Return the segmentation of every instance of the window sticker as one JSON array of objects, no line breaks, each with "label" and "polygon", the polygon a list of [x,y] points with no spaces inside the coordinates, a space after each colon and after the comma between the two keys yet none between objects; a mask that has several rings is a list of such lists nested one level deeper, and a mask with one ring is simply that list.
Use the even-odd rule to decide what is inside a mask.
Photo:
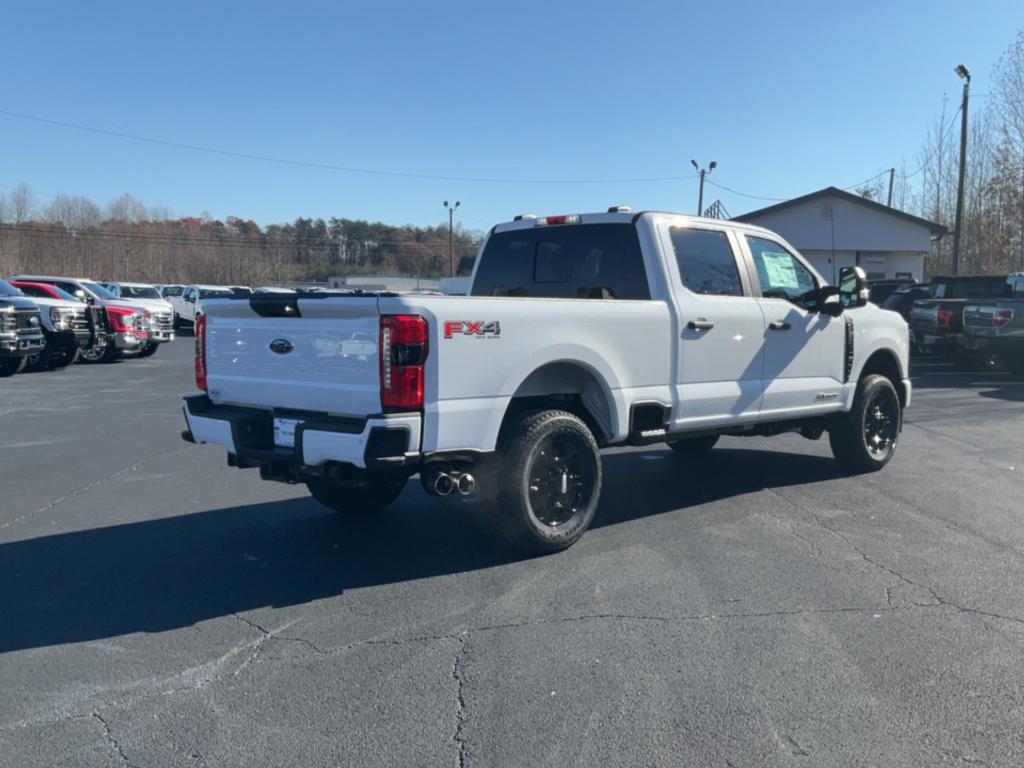
[{"label": "window sticker", "polygon": [[798,290],[800,286],[799,279],[795,269],[792,257],[787,253],[773,252],[764,250],[761,254],[766,274],[772,288],[794,289]]}]

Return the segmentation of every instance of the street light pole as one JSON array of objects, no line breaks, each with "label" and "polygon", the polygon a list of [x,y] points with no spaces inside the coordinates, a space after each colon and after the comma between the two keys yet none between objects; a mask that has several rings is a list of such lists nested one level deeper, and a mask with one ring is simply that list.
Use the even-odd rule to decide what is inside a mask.
[{"label": "street light pole", "polygon": [[954,236],[952,271],[953,275],[957,275],[959,268],[960,249],[964,200],[964,192],[967,155],[968,108],[971,73],[962,63],[955,68],[956,74],[964,80],[961,115],[960,160]]},{"label": "street light pole", "polygon": [[713,171],[717,167],[717,163],[713,160],[706,169],[702,169],[695,160],[691,159],[691,163],[696,170],[697,168],[699,175],[699,195],[697,212],[697,216],[703,215],[703,201],[705,176]]},{"label": "street light pole", "polygon": [[454,212],[460,205],[460,201],[456,201],[452,207],[446,199],[443,204],[449,213],[449,250],[450,274],[451,278],[456,276],[456,271],[454,258],[453,237],[453,220]]}]

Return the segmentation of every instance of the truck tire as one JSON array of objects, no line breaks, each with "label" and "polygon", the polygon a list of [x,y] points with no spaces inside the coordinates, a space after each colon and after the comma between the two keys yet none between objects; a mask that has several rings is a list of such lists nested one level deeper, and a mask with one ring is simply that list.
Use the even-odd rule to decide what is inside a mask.
[{"label": "truck tire", "polygon": [[25,356],[20,358],[11,358],[0,360],[0,378],[6,378],[20,373],[26,365],[27,361]]},{"label": "truck tire", "polygon": [[710,452],[719,440],[719,435],[697,437],[668,441],[667,445],[680,455],[692,457],[701,456]]},{"label": "truck tire", "polygon": [[363,485],[340,483],[325,479],[314,479],[307,481],[306,485],[313,497],[322,505],[336,512],[357,515],[362,515],[382,510],[397,499],[405,487],[408,478],[402,476],[377,478]]},{"label": "truck tire", "polygon": [[34,371],[56,370],[64,368],[76,362],[79,358],[80,351],[77,346],[71,349],[53,350],[50,345],[37,355],[31,356],[28,368]]},{"label": "truck tire", "polygon": [[160,344],[153,342],[147,342],[145,346],[139,351],[138,356],[139,358],[149,357],[155,354]]},{"label": "truck tire", "polygon": [[892,382],[883,375],[870,374],[859,381],[851,412],[837,416],[838,421],[829,428],[829,441],[834,456],[845,468],[858,473],[876,471],[885,466],[893,456],[902,424],[902,412],[899,396]]},{"label": "truck tire", "polygon": [[580,538],[593,520],[599,502],[602,480],[602,467],[597,443],[587,425],[578,417],[565,411],[547,410],[525,414],[503,443],[498,473],[497,517],[499,529],[516,548],[531,554],[550,553],[568,548]]},{"label": "truck tire", "polygon": [[80,352],[80,361],[84,363],[94,364],[101,363],[110,363],[117,359],[121,356],[121,351],[117,349],[111,341],[107,340],[103,345],[95,344],[91,347],[83,348]]}]

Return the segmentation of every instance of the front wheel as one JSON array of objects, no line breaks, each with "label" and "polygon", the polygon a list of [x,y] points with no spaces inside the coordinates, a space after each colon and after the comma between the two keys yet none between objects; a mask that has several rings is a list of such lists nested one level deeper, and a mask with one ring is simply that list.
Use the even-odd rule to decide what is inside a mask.
[{"label": "front wheel", "polygon": [[378,477],[363,484],[345,484],[330,480],[317,478],[307,481],[306,485],[312,496],[322,505],[336,512],[355,515],[361,515],[382,510],[387,507],[397,499],[406,485],[407,477]]},{"label": "front wheel", "polygon": [[27,362],[27,358],[21,357],[19,358],[11,358],[0,360],[0,378],[5,378],[15,375],[23,370]]},{"label": "front wheel", "polygon": [[80,351],[80,361],[84,363],[108,363],[118,359],[121,355],[121,351],[117,349],[112,340],[108,338],[96,342],[91,346],[84,348]]},{"label": "front wheel", "polygon": [[548,553],[568,548],[580,538],[593,520],[599,501],[602,482],[602,467],[597,443],[587,425],[578,417],[565,411],[547,410],[527,414],[513,430],[504,445],[498,477],[498,519],[500,527],[513,545],[528,553]]},{"label": "front wheel", "polygon": [[899,396],[892,382],[883,376],[872,374],[860,380],[851,412],[837,416],[839,420],[829,429],[829,441],[834,456],[844,467],[855,472],[867,472],[879,470],[889,462],[894,454],[902,424],[902,412]]},{"label": "front wheel", "polygon": [[148,357],[153,355],[157,350],[159,344],[154,342],[147,342],[147,344],[139,351],[138,356],[141,357]]}]

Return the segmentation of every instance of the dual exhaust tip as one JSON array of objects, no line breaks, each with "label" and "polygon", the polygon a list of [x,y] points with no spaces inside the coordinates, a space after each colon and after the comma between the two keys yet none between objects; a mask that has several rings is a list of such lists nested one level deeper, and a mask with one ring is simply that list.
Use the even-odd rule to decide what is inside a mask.
[{"label": "dual exhaust tip", "polygon": [[426,483],[428,491],[438,496],[444,497],[456,492],[464,496],[471,494],[476,489],[476,481],[474,476],[469,473],[451,472],[433,472]]}]

